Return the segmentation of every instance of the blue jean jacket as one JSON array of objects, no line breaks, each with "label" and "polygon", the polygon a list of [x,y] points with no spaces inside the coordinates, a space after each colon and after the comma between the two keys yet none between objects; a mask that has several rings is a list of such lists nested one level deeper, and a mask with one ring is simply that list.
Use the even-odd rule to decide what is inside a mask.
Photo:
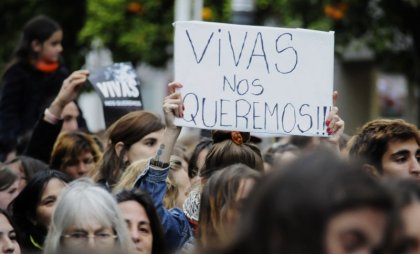
[{"label": "blue jean jacket", "polygon": [[135,187],[141,189],[149,194],[153,201],[158,214],[160,217],[163,227],[167,243],[170,250],[176,250],[181,248],[184,244],[192,235],[192,231],[187,218],[182,210],[178,208],[174,208],[169,210],[164,207],[163,200],[167,190],[166,179],[169,172],[169,167],[161,170],[154,169],[152,166],[148,165],[146,169],[136,180]]}]

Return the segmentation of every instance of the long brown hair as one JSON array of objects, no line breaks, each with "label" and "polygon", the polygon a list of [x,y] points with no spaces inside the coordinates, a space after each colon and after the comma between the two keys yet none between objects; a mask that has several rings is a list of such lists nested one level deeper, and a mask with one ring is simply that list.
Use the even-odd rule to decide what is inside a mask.
[{"label": "long brown hair", "polygon": [[208,250],[208,248],[218,248],[226,245],[230,239],[230,235],[229,228],[233,228],[231,214],[235,215],[238,214],[239,205],[236,199],[242,180],[251,179],[256,181],[261,177],[261,173],[243,164],[235,164],[216,172],[209,178],[202,191],[200,205],[198,239],[200,247]]},{"label": "long brown hair", "polygon": [[[92,178],[97,182],[101,182],[111,186],[117,183],[122,173],[127,166],[127,162],[124,160],[124,156],[133,144],[137,142],[150,133],[162,130],[165,126],[161,121],[159,116],[153,113],[145,111],[133,111],[123,116],[110,126],[106,132],[106,136],[108,137],[108,145],[101,160],[99,162],[97,167],[92,174]],[[119,155],[115,150],[115,146],[118,142],[122,142],[124,146]]]}]

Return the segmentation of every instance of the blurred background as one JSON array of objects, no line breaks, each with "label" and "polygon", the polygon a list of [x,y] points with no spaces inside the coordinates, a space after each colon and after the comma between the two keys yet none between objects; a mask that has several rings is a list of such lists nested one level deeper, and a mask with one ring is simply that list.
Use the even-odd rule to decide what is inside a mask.
[{"label": "blurred background", "polygon": [[[334,73],[335,89],[339,91],[338,105],[340,109],[340,115],[346,120],[346,132],[351,134],[366,121],[379,117],[402,118],[419,125],[420,121],[419,107],[420,103],[419,89],[420,81],[419,69],[420,47],[420,0],[229,0],[59,0],[0,0],[0,21],[1,25],[0,40],[0,69],[4,70],[19,39],[19,33],[25,22],[38,13],[48,15],[60,23],[64,31],[63,56],[65,63],[71,71],[82,68],[92,69],[114,62],[131,62],[137,69],[140,78],[145,109],[160,113],[163,98],[166,94],[166,84],[173,80],[173,30],[172,23],[177,20],[195,20],[294,28],[304,28],[335,32],[335,68]],[[80,100],[89,128],[94,132],[103,129],[93,102],[100,103],[94,98],[93,89],[86,88]]]}]

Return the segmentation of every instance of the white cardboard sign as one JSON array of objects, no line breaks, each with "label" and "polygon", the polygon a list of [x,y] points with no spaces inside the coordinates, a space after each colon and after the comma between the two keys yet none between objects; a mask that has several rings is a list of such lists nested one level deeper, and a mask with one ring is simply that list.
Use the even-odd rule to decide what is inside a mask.
[{"label": "white cardboard sign", "polygon": [[183,118],[178,118],[175,123],[180,126],[225,130],[234,130],[289,135],[326,136],[325,120],[332,104],[334,49],[334,33],[300,29],[290,29],[192,21],[175,22],[175,81],[183,83],[182,93],[185,109]]}]

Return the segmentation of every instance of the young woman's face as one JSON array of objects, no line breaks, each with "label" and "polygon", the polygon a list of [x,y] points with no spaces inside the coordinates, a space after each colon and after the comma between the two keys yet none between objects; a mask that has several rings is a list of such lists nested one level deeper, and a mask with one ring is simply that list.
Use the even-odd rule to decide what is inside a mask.
[{"label": "young woman's face", "polygon": [[122,212],[123,217],[127,224],[132,240],[134,243],[136,250],[138,254],[152,254],[153,238],[153,234],[151,228],[150,221],[145,210],[142,205],[135,201],[130,200],[119,203],[119,206]]},{"label": "young woman's face", "polygon": [[138,160],[142,159],[146,159],[155,156],[156,152],[163,141],[163,137],[164,129],[158,131],[150,133],[142,138],[142,139],[131,145],[127,153],[127,157],[129,162],[131,163]]},{"label": "young woman's face", "polygon": [[56,178],[52,178],[46,185],[42,193],[40,201],[37,206],[36,211],[36,222],[42,225],[47,228],[50,224],[53,212],[56,206],[57,199],[66,186],[66,183]]},{"label": "young woman's face", "polygon": [[383,211],[367,207],[361,208],[342,212],[332,217],[327,224],[325,239],[327,254],[355,254],[364,253],[369,254],[383,243],[383,239],[386,226],[386,217]]},{"label": "young woman's face", "polygon": [[19,179],[17,179],[14,183],[7,188],[1,191],[0,192],[0,208],[4,210],[6,210],[8,206],[15,198],[19,193],[18,189],[19,187]]},{"label": "young woman's face", "polygon": [[35,51],[38,51],[39,60],[42,60],[48,62],[57,62],[63,49],[61,42],[62,42],[63,34],[61,30],[57,30],[59,31],[54,32],[49,38],[40,45],[40,49]]},{"label": "young woman's face", "polygon": [[95,162],[94,157],[92,153],[88,151],[86,151],[81,153],[78,157],[64,165],[62,171],[64,172],[74,179],[76,179],[85,176],[95,168]]},{"label": "young woman's face", "polygon": [[7,219],[3,214],[0,214],[0,253],[3,254],[20,254],[21,252],[20,247],[17,241],[17,236],[15,231],[12,226]]}]

